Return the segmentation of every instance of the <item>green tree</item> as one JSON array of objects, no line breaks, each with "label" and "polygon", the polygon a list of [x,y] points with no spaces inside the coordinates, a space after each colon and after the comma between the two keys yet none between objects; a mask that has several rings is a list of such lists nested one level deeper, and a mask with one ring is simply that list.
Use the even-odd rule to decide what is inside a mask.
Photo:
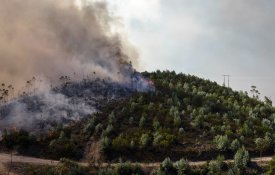
[{"label": "green tree", "polygon": [[224,157],[222,156],[218,156],[216,160],[213,160],[209,162],[208,169],[208,175],[220,175],[222,173],[222,169],[224,162]]},{"label": "green tree", "polygon": [[177,175],[187,175],[191,173],[191,168],[187,160],[183,159],[180,160],[175,163],[175,167],[177,172]]},{"label": "green tree", "polygon": [[264,151],[270,146],[268,140],[261,138],[257,138],[256,137],[255,142],[257,148],[260,152],[260,157],[262,157],[262,155],[263,151]]},{"label": "green tree", "polygon": [[147,134],[142,134],[142,135],[140,139],[140,146],[143,148],[145,148],[149,145],[150,141],[150,136]]},{"label": "green tree", "polygon": [[182,122],[182,121],[179,115],[175,115],[177,116],[174,116],[174,126],[178,128],[179,126],[180,128],[180,126]]},{"label": "green tree", "polygon": [[111,142],[109,138],[107,136],[102,138],[101,137],[100,143],[101,151],[105,153],[108,152],[111,146]]},{"label": "green tree", "polygon": [[176,175],[177,173],[177,171],[173,164],[173,163],[169,157],[167,158],[161,163],[160,168],[158,174],[159,175],[159,174],[164,175]]},{"label": "green tree", "polygon": [[140,118],[139,125],[139,127],[142,128],[144,128],[146,124],[146,119],[144,115]]},{"label": "green tree", "polygon": [[157,118],[154,118],[153,122],[153,126],[154,130],[158,130],[160,127],[160,123]]},{"label": "green tree", "polygon": [[111,174],[120,175],[143,175],[145,174],[141,167],[138,165],[133,165],[129,163],[125,162],[127,163],[119,163],[115,168],[113,173]]},{"label": "green tree", "polygon": [[236,140],[233,140],[230,146],[230,149],[233,151],[237,151],[240,147],[241,145],[238,139],[234,139]]},{"label": "green tree", "polygon": [[249,154],[247,150],[243,147],[239,149],[234,156],[234,166],[242,170],[246,168],[250,160]]},{"label": "green tree", "polygon": [[228,136],[224,135],[226,136],[221,135],[217,135],[214,139],[214,143],[215,143],[217,149],[221,151],[226,151],[228,149],[229,141]]},{"label": "green tree", "polygon": [[272,107],[272,100],[269,98],[265,96],[264,99],[265,104],[271,107]]},{"label": "green tree", "polygon": [[116,123],[116,118],[113,110],[110,115],[109,113],[108,120],[109,120],[109,124],[113,124]]}]

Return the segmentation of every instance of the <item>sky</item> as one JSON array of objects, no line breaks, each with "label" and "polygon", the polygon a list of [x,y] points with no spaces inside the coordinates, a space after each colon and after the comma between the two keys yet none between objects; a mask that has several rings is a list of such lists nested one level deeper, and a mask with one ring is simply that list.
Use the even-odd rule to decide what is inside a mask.
[{"label": "sky", "polygon": [[275,102],[275,69],[273,68],[275,64],[275,52],[274,48],[275,44],[275,1],[265,0],[244,0],[240,1],[236,0],[177,0],[105,0],[108,2],[110,11],[119,18],[118,20],[131,43],[137,48],[140,57],[139,70],[146,70],[150,71],[167,69],[195,75],[223,84],[223,74],[230,74],[230,87],[236,90],[240,90],[249,91],[251,85],[257,86],[263,96],[271,97]]}]

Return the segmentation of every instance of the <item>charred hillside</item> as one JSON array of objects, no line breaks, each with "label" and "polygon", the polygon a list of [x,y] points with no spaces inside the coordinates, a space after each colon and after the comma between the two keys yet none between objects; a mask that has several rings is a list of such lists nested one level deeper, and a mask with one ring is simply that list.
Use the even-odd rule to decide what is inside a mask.
[{"label": "charred hillside", "polygon": [[30,93],[22,95],[18,98],[16,98],[0,106],[0,130],[14,128],[23,129],[34,132],[48,131],[53,126],[60,124],[65,125],[73,121],[79,121],[86,118],[87,116],[96,112],[103,105],[113,101],[118,101],[126,98],[139,91],[149,91],[154,89],[139,73],[133,73],[130,82],[114,82],[111,80],[106,80],[98,78],[94,79],[84,79],[81,81],[72,81],[67,77],[62,77],[59,79],[64,80],[62,84],[46,91],[38,92],[33,91]]}]

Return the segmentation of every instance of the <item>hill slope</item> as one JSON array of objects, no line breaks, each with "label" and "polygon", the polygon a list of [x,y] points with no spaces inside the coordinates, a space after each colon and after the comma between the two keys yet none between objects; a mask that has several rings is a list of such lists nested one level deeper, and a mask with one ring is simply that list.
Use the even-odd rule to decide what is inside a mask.
[{"label": "hill slope", "polygon": [[[232,159],[237,150],[244,146],[252,156],[261,154],[272,155],[274,151],[275,111],[269,101],[263,102],[255,98],[249,97],[247,93],[233,91],[232,89],[221,86],[216,83],[193,76],[166,71],[162,72],[158,71],[151,73],[143,73],[144,77],[151,79],[155,87],[154,91],[144,92],[133,92],[120,99],[109,101],[101,101],[97,112],[78,122],[74,122],[65,127],[58,125],[47,133],[36,136],[29,135],[27,132],[19,131],[4,133],[4,138],[16,138],[16,142],[19,153],[58,159],[62,157],[77,159],[85,158],[91,161],[116,161],[120,158],[125,160],[153,162],[161,161],[166,157],[176,160],[183,158],[191,160],[212,160],[222,153],[227,159]],[[6,144],[3,139],[2,147]]]},{"label": "hill slope", "polygon": [[118,158],[129,159],[133,161],[160,161],[167,157],[177,160],[183,157],[193,160],[208,160],[214,158],[219,154],[223,154],[228,158],[232,158],[235,152],[244,145],[247,150],[253,155],[258,154],[263,151],[267,154],[273,154],[274,144],[275,112],[269,101],[265,102],[260,101],[256,98],[250,98],[247,93],[233,91],[232,89],[221,86],[216,83],[193,76],[166,71],[162,72],[157,72],[151,73],[143,73],[145,77],[149,78],[154,82],[156,90],[148,93],[138,93],[130,97],[129,99],[112,104],[107,104],[101,111],[93,116],[86,125],[84,132],[92,137],[92,141],[99,141],[106,160],[118,160]]}]

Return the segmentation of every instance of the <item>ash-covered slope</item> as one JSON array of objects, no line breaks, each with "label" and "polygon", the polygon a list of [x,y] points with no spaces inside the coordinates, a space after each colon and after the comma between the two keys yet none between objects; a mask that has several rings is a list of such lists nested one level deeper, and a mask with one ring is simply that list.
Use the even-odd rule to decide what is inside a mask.
[{"label": "ash-covered slope", "polygon": [[127,97],[133,93],[139,91],[149,91],[154,89],[147,79],[142,78],[140,74],[137,73],[133,74],[130,82],[126,83],[111,82],[111,80],[93,79],[84,79],[79,82],[66,82],[61,85],[51,89],[51,90],[24,96],[5,104],[0,107],[0,130],[13,127],[25,129],[31,131],[41,131],[46,130],[58,123],[67,124],[72,121],[77,121],[83,119],[88,115],[96,112],[100,104],[105,104],[113,100],[116,100]]}]

